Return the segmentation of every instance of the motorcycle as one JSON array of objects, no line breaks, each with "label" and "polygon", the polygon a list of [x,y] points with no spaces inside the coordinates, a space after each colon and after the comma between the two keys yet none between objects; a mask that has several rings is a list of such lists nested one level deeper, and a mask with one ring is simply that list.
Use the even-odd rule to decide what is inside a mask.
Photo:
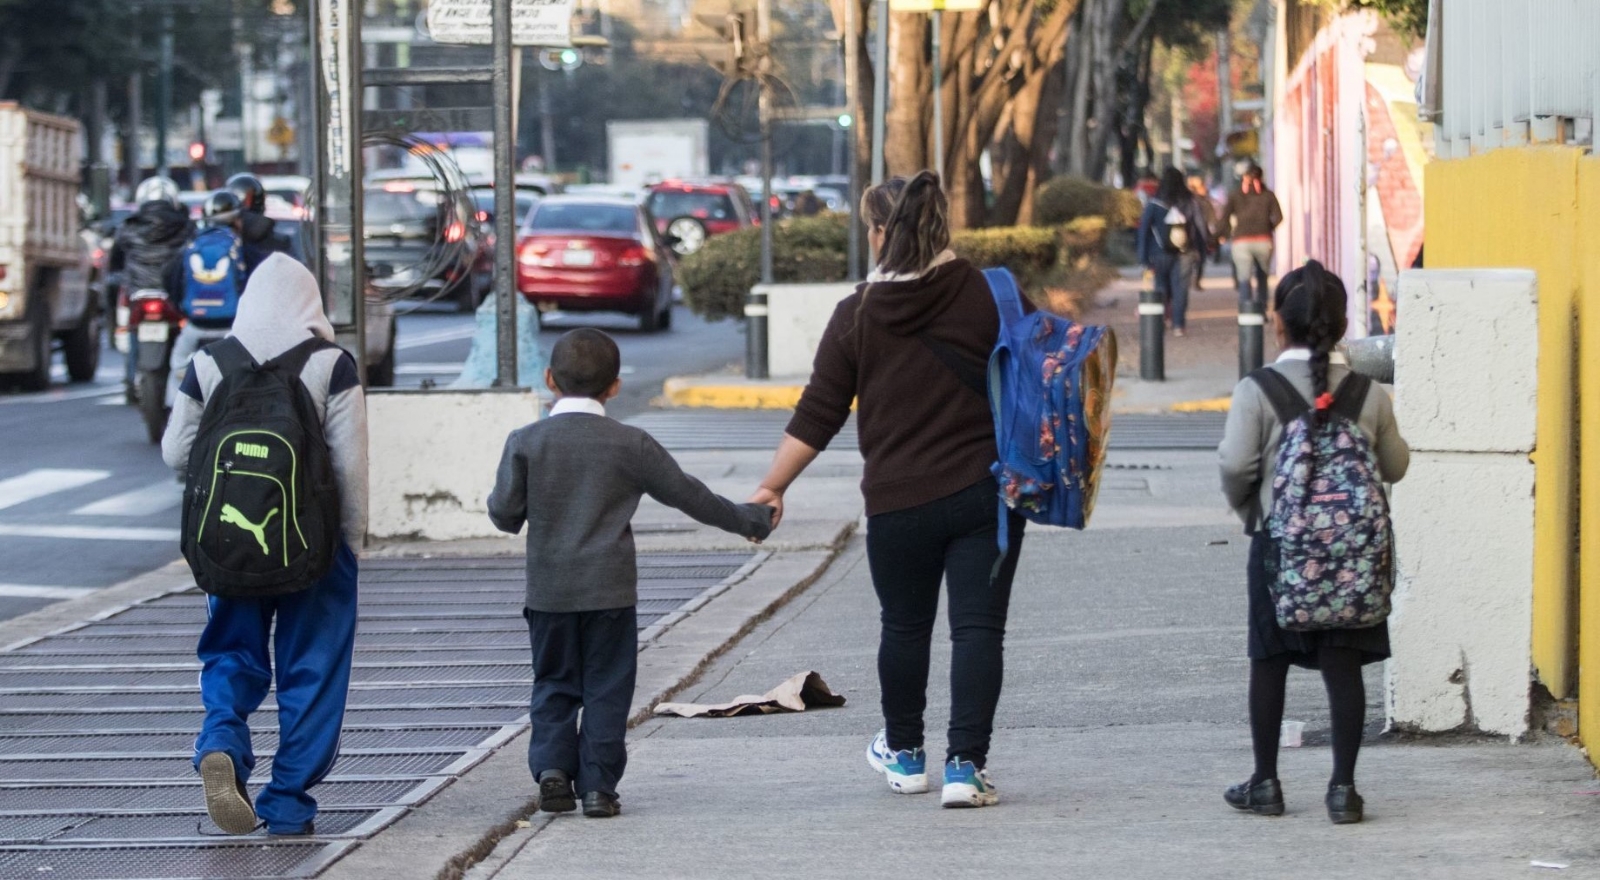
[{"label": "motorcycle", "polygon": [[184,319],[182,314],[171,302],[165,290],[143,289],[134,292],[129,299],[128,328],[137,341],[137,358],[135,372],[135,391],[151,444],[159,444],[165,429],[169,411],[166,401],[172,351]]}]

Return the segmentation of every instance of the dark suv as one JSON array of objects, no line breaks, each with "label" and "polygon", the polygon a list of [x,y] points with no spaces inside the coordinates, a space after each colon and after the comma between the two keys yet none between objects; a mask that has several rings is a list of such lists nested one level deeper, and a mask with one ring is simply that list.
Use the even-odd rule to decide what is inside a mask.
[{"label": "dark suv", "polygon": [[435,298],[453,297],[462,311],[474,310],[492,286],[492,271],[485,271],[481,259],[481,230],[475,216],[476,208],[466,196],[452,204],[442,199],[438,190],[425,181],[390,181],[364,189],[364,222],[365,260],[370,264],[388,264],[394,271],[383,286],[416,288],[418,297]]},{"label": "dark suv", "polygon": [[736,183],[704,183],[677,181],[669,181],[651,186],[643,202],[648,212],[654,218],[659,232],[675,239],[672,249],[682,257],[698,251],[709,237],[752,226],[755,220],[755,209],[748,193]]}]

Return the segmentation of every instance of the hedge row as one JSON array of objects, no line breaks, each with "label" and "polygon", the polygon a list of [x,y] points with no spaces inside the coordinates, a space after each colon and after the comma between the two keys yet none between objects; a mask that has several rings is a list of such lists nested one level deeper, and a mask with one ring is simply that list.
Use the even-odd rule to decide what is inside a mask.
[{"label": "hedge row", "polygon": [[[1038,297],[1059,270],[1079,266],[1104,251],[1109,225],[1105,217],[1082,216],[1056,227],[1003,227],[954,232],[951,248],[960,256],[981,267],[1002,266],[1012,269],[1027,292]],[[747,293],[760,279],[760,229],[746,229],[710,238],[699,252],[682,259],[677,276],[691,310],[711,321],[742,317]],[[780,220],[774,229],[773,268],[776,283],[843,281],[847,276],[848,216],[838,214]]]},{"label": "hedge row", "polygon": [[1035,193],[1035,224],[1041,226],[1058,226],[1084,217],[1103,217],[1113,229],[1130,229],[1137,226],[1143,206],[1134,192],[1105,186],[1081,177],[1064,175],[1050,179]]}]

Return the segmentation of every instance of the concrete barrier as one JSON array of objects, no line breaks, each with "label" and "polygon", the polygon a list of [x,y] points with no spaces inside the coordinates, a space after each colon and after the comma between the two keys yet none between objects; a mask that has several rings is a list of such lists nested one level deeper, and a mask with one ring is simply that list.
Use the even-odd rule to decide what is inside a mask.
[{"label": "concrete barrier", "polygon": [[1398,302],[1401,313],[1395,345],[1396,416],[1414,452],[1409,474],[1392,492],[1399,567],[1391,629],[1392,658],[1388,667],[1388,710],[1391,726],[1425,732],[1468,730],[1518,737],[1528,731],[1532,680],[1531,672],[1534,547],[1534,464],[1538,342],[1538,295],[1535,274],[1517,270],[1420,270],[1401,273]]},{"label": "concrete barrier", "polygon": [[507,434],[541,417],[541,398],[529,389],[488,389],[468,391],[375,390],[368,395],[370,474],[369,535],[375,539],[449,540],[497,536],[487,516],[486,500],[493,484]]},{"label": "concrete barrier", "polygon": [[768,298],[769,316],[769,374],[774,377],[805,377],[810,375],[816,350],[826,327],[839,302],[855,290],[855,283],[777,284],[763,286]]}]

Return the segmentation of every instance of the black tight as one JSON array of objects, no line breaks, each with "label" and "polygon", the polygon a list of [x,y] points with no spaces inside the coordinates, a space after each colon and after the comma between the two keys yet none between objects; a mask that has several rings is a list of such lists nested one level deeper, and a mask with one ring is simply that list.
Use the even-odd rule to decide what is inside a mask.
[{"label": "black tight", "polygon": [[[1333,770],[1329,785],[1353,785],[1355,768],[1365,721],[1365,693],[1360,652],[1355,649],[1324,646],[1318,650],[1317,658],[1329,700],[1332,724]],[[1280,731],[1284,710],[1287,673],[1291,665],[1289,655],[1281,655],[1265,660],[1252,660],[1249,688],[1249,706],[1255,770],[1251,783],[1276,778]]]}]

